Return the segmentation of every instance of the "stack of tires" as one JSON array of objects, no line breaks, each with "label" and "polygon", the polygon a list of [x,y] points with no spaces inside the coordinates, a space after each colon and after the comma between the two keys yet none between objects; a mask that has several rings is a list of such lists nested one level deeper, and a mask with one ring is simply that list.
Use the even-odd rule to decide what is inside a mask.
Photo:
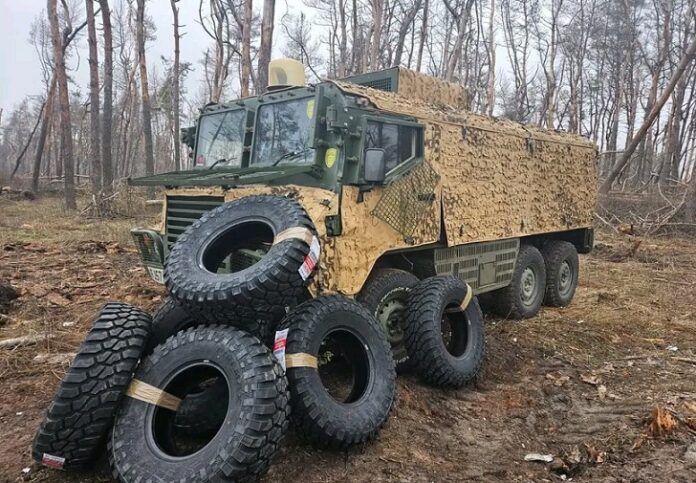
[{"label": "stack of tires", "polygon": [[93,463],[106,443],[113,476],[122,482],[153,481],[201,482],[255,480],[266,472],[291,421],[306,440],[320,447],[345,448],[374,438],[389,416],[394,401],[396,372],[390,345],[373,314],[361,304],[341,296],[318,297],[304,302],[320,249],[315,227],[302,207],[293,199],[275,196],[251,196],[221,206],[205,214],[180,236],[166,260],[165,279],[169,297],[153,317],[125,304],[107,304],[97,318],[57,394],[33,443],[33,457],[47,466],[70,469]]}]

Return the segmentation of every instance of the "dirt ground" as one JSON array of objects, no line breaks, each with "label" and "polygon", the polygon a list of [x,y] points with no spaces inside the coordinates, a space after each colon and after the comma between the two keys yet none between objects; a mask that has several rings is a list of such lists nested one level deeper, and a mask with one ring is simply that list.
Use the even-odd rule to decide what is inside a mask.
[{"label": "dirt ground", "polygon": [[[696,240],[675,237],[642,239],[637,247],[633,238],[598,234],[598,247],[592,255],[582,257],[580,287],[570,308],[542,310],[536,318],[520,322],[487,318],[488,351],[485,371],[477,385],[457,391],[430,388],[411,375],[399,377],[397,408],[376,442],[344,453],[312,449],[291,435],[266,480],[313,481],[505,481],[696,482]],[[0,349],[0,482],[22,481],[22,468],[29,468],[28,480],[46,482],[111,481],[103,460],[92,471],[70,475],[40,468],[32,463],[28,446],[66,367],[63,363],[33,362],[38,354],[75,352],[99,307],[107,300],[123,300],[151,310],[163,301],[164,290],[148,279],[129,240],[128,228],[149,222],[143,218],[96,222],[77,216],[65,216],[57,199],[30,201],[0,200],[0,284],[16,288],[18,299],[0,292],[0,339],[28,335],[48,336],[36,344],[16,349]],[[554,455],[552,464],[524,460],[530,452]]]}]

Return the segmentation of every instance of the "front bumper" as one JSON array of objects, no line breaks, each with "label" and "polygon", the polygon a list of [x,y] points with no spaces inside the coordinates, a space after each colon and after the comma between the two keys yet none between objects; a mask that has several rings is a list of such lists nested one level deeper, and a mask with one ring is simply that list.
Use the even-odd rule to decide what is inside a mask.
[{"label": "front bumper", "polygon": [[164,284],[164,278],[163,274],[165,254],[162,235],[155,231],[150,229],[143,229],[139,228],[130,231],[143,263],[149,276],[156,282],[160,284]]}]

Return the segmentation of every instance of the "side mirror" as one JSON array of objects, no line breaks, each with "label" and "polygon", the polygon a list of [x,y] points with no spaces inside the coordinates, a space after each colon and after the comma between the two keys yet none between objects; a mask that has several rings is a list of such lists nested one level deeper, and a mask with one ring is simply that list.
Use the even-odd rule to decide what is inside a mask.
[{"label": "side mirror", "polygon": [[382,183],[385,179],[386,170],[385,161],[385,153],[384,149],[378,148],[370,148],[365,151],[364,158],[364,177],[366,182],[373,183]]}]

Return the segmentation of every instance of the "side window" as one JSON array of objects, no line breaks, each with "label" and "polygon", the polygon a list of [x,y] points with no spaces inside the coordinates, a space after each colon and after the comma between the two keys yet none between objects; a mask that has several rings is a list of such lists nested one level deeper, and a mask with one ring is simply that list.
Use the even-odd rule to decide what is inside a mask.
[{"label": "side window", "polygon": [[368,121],[367,126],[365,142],[365,149],[372,148],[380,148],[385,150],[385,157],[386,171],[389,172],[400,164],[416,156],[417,128],[414,127],[375,121]]}]

